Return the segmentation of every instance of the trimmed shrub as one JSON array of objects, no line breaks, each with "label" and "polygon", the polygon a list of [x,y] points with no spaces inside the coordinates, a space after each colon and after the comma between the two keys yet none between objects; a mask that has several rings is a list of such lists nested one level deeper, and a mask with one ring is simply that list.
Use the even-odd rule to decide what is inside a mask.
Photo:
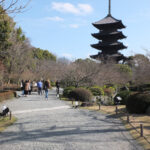
[{"label": "trimmed shrub", "polygon": [[95,97],[96,96],[104,95],[104,92],[102,88],[98,86],[96,86],[89,88],[89,89]]},{"label": "trimmed shrub", "polygon": [[83,88],[78,88],[74,89],[71,93],[70,91],[70,97],[75,100],[78,101],[86,102],[90,101],[92,97],[92,93],[88,90]]},{"label": "trimmed shrub", "polygon": [[110,98],[112,96],[115,91],[115,88],[111,87],[107,88],[105,88],[104,91],[105,95],[109,96]]},{"label": "trimmed shrub", "polygon": [[150,91],[150,84],[141,84],[143,85],[139,85],[137,86],[133,85],[129,87],[131,91],[137,91],[141,92],[146,91]]},{"label": "trimmed shrub", "polygon": [[0,93],[0,102],[6,100],[14,98],[16,94],[14,91],[8,91]]},{"label": "trimmed shrub", "polygon": [[0,88],[1,93],[2,92],[7,91],[19,91],[20,89],[20,85],[14,84],[11,84],[7,85],[3,85],[3,89],[1,86]]},{"label": "trimmed shrub", "polygon": [[127,100],[126,106],[127,110],[131,113],[135,113],[139,114],[146,113],[147,110],[150,106],[150,93],[135,93],[137,94],[130,95]]},{"label": "trimmed shrub", "polygon": [[69,99],[70,95],[70,91],[71,92],[76,88],[74,87],[66,87],[68,88],[64,88],[63,93],[64,98],[65,97],[68,97]]},{"label": "trimmed shrub", "polygon": [[114,97],[116,97],[120,96],[122,99],[120,102],[120,104],[125,105],[127,100],[131,93],[130,91],[124,90],[125,91],[121,91]]}]

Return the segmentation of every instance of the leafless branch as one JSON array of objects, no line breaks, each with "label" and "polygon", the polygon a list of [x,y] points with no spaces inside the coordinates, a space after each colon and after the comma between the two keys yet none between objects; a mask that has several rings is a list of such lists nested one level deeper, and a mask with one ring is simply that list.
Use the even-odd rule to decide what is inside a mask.
[{"label": "leafless branch", "polygon": [[21,4],[21,0],[0,0],[0,5],[2,8],[0,10],[0,14],[6,13],[10,13],[8,14],[13,13],[20,13],[24,11],[27,7],[31,1],[32,0],[28,0],[24,5],[19,5],[20,2]]}]

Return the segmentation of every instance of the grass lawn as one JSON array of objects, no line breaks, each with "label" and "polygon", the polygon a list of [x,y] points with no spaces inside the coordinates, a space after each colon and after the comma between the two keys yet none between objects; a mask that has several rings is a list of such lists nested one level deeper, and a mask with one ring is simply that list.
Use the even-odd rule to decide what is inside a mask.
[{"label": "grass lawn", "polygon": [[[134,114],[130,114],[130,123],[127,123],[126,109],[124,105],[120,106],[118,106],[118,113],[117,117],[121,119],[127,129],[131,133],[132,137],[136,139],[146,150],[150,150],[150,116],[146,115],[140,115]],[[112,116],[112,117],[116,117],[116,111],[115,113],[116,107],[117,106],[101,106],[100,111],[98,106],[92,106],[90,107],[85,107],[85,109],[88,109],[103,112],[101,113],[106,113]],[[140,125],[142,122],[144,129],[144,137],[140,137]]]},{"label": "grass lawn", "polygon": [[11,120],[10,121],[9,117],[3,117],[5,118],[1,117],[0,118],[0,132],[4,131],[5,128],[13,124],[17,119],[14,117],[13,116]]}]

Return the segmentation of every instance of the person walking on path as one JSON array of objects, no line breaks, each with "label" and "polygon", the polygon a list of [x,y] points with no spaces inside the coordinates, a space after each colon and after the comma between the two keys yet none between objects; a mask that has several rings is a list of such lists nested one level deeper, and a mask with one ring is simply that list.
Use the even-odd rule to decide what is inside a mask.
[{"label": "person walking on path", "polygon": [[59,96],[59,93],[60,83],[57,79],[56,84],[56,93],[57,95],[55,96]]},{"label": "person walking on path", "polygon": [[21,85],[22,95],[24,95],[25,87],[25,83],[23,79],[21,82]]},{"label": "person walking on path", "polygon": [[32,88],[32,84],[30,80],[29,81],[29,95],[31,95]]},{"label": "person walking on path", "polygon": [[42,91],[43,83],[39,80],[37,84],[38,90],[38,94],[41,95],[42,95]]},{"label": "person walking on path", "polygon": [[26,80],[25,85],[25,91],[24,92],[25,96],[27,96],[29,92],[29,81]]},{"label": "person walking on path", "polygon": [[50,87],[50,81],[48,80],[47,79],[44,83],[45,95],[45,99],[49,100],[48,99],[48,91]]},{"label": "person walking on path", "polygon": [[45,80],[42,80],[42,94],[44,94],[45,90]]}]

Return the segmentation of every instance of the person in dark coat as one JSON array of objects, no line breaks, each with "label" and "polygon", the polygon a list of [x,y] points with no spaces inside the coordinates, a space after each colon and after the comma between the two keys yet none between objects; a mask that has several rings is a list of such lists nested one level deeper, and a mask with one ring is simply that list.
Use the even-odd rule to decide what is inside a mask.
[{"label": "person in dark coat", "polygon": [[29,85],[30,87],[29,82],[29,81],[26,80],[25,85],[25,93],[24,93],[26,97],[28,95],[29,91]]},{"label": "person in dark coat", "polygon": [[21,87],[22,95],[24,95],[25,85],[25,83],[23,79],[21,82]]},{"label": "person in dark coat", "polygon": [[50,87],[50,81],[48,80],[47,79],[44,83],[45,96],[45,99],[49,100],[48,99],[48,91]]},{"label": "person in dark coat", "polygon": [[56,83],[56,90],[58,96],[59,94],[60,82],[57,80]]}]

